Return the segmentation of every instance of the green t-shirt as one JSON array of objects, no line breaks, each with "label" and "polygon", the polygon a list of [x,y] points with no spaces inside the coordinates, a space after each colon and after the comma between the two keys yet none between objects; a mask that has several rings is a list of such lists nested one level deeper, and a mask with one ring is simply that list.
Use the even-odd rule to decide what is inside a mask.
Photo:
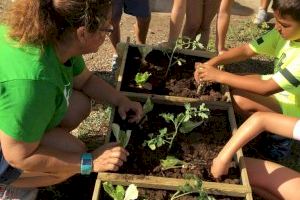
[{"label": "green t-shirt", "polygon": [[7,35],[8,29],[6,26],[0,25],[0,130],[14,138],[15,140],[27,142],[34,142],[40,140],[46,131],[58,125],[67,111],[68,104],[68,100],[71,94],[73,81],[73,77],[81,73],[85,66],[82,56],[74,57],[64,64],[60,63],[52,46],[47,46],[42,50],[36,47],[28,45],[18,46],[18,43],[10,39]]},{"label": "green t-shirt", "polygon": [[285,91],[275,94],[276,99],[278,100],[282,108],[285,115],[291,116],[300,117],[300,58],[300,42],[285,40],[275,28],[260,38],[250,43],[250,48],[255,52],[259,54],[264,54],[275,57],[274,68],[274,73],[271,78]]}]

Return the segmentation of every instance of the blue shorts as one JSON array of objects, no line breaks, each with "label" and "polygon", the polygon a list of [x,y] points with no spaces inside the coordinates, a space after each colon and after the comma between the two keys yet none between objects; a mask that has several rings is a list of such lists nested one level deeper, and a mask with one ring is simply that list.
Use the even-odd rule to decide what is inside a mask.
[{"label": "blue shorts", "polygon": [[146,18],[151,16],[151,14],[149,0],[112,0],[112,19],[115,20],[120,20],[123,12],[123,8],[125,13],[133,16]]},{"label": "blue shorts", "polygon": [[22,170],[17,169],[13,167],[8,164],[4,157],[1,148],[0,151],[0,184],[3,184],[8,185],[12,183],[19,178],[22,173]]}]

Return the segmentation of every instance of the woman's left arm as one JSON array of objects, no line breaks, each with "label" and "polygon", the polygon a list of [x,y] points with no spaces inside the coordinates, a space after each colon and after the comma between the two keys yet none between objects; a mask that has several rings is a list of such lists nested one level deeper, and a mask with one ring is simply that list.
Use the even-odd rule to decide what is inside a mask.
[{"label": "woman's left arm", "polygon": [[142,108],[140,104],[136,102],[130,100],[99,77],[97,76],[86,68],[85,68],[82,73],[75,77],[74,78],[74,83],[73,88],[81,91],[88,96],[93,99],[97,102],[105,101],[108,103],[118,107],[119,114],[124,120],[126,117],[126,113],[130,110],[134,111],[135,114],[130,121],[139,121],[142,115]]}]

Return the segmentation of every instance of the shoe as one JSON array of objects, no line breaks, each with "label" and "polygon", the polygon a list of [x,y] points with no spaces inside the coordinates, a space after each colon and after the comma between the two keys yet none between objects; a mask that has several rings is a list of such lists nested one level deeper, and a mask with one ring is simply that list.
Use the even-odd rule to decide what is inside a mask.
[{"label": "shoe", "polygon": [[263,24],[262,23],[267,21],[268,16],[267,11],[261,8],[259,8],[258,12],[255,19],[254,19],[253,23],[257,25]]},{"label": "shoe", "polygon": [[35,200],[36,198],[38,193],[38,189],[36,188],[19,188],[7,185],[0,184],[0,200]]},{"label": "shoe", "polygon": [[112,68],[112,72],[116,72],[119,66],[118,65],[117,61],[118,59],[118,55],[116,54],[114,54],[112,58],[112,63],[111,64]]},{"label": "shoe", "polygon": [[262,154],[263,152],[264,157],[273,161],[280,161],[289,157],[291,152],[291,148],[292,142],[291,140],[277,135],[271,134],[266,138],[265,144],[267,144],[263,149]]}]

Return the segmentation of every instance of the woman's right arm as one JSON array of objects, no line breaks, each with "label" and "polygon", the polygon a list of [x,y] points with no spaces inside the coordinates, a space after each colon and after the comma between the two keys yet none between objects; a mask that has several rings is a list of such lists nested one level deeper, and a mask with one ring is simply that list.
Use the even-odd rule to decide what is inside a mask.
[{"label": "woman's right arm", "polygon": [[211,172],[216,179],[223,175],[228,173],[229,166],[233,156],[238,150],[258,135],[264,131],[268,131],[281,136],[289,138],[293,138],[293,132],[296,122],[300,119],[291,117],[283,116],[282,114],[267,112],[256,112],[247,120],[242,124],[223,148],[216,158],[214,160],[211,168]]}]

